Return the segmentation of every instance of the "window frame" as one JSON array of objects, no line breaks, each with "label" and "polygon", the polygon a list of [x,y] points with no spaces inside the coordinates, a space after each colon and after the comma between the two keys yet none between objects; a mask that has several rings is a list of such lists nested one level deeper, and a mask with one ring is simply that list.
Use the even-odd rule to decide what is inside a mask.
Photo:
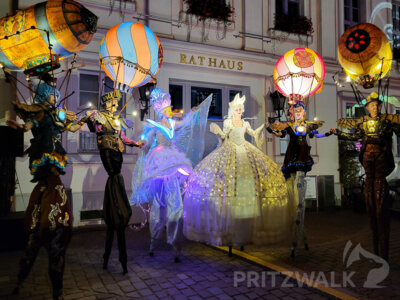
[{"label": "window frame", "polygon": [[[198,87],[214,89],[221,89],[222,99],[222,114],[221,119],[208,119],[214,122],[223,122],[224,118],[228,114],[229,102],[229,90],[237,90],[242,92],[242,94],[246,96],[246,99],[249,99],[250,95],[250,87],[246,86],[230,85],[210,83],[198,81],[189,81],[177,79],[170,78],[168,85],[168,90],[170,85],[178,85],[182,86],[182,108],[185,112],[189,112],[191,109],[191,87]],[[251,116],[255,114],[250,108],[250,112],[248,112],[250,105],[246,105],[245,114]]]}]

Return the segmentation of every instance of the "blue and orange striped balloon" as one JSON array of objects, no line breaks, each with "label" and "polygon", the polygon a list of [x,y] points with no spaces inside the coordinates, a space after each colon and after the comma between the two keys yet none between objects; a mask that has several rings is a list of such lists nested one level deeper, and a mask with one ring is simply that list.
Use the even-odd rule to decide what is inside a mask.
[{"label": "blue and orange striped balloon", "polygon": [[163,55],[162,47],[156,35],[146,26],[139,23],[129,22],[125,22],[112,27],[103,38],[100,44],[100,64],[105,72],[116,84],[116,88],[124,92],[128,92],[131,89],[145,84],[155,77],[162,65]]}]

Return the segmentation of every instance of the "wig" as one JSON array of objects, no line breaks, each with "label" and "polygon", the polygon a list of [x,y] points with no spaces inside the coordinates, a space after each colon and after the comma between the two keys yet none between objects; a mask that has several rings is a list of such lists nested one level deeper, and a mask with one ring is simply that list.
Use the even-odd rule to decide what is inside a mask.
[{"label": "wig", "polygon": [[55,94],[56,98],[56,101],[58,101],[60,97],[60,93],[59,90],[45,83],[39,83],[41,84],[35,86],[34,89],[35,93],[34,102],[41,103],[45,103],[43,102],[47,101],[51,94]]}]

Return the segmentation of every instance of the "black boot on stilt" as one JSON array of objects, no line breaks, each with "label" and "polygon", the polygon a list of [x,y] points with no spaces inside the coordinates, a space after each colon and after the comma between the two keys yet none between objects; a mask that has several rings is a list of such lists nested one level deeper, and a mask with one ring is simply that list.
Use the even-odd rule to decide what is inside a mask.
[{"label": "black boot on stilt", "polygon": [[297,247],[297,243],[293,243],[293,245],[290,256],[292,258],[296,257],[295,256],[295,252]]},{"label": "black boot on stilt", "polygon": [[229,245],[229,249],[228,256],[230,257],[234,256],[232,254],[232,245]]},{"label": "black boot on stilt", "polygon": [[104,254],[103,257],[103,269],[107,269],[109,257],[108,255]]}]

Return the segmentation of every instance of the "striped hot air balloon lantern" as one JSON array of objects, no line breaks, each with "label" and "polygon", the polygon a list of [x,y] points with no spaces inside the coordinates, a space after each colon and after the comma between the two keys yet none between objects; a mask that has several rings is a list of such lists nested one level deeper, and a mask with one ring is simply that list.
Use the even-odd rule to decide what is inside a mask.
[{"label": "striped hot air balloon lantern", "polygon": [[162,47],[157,37],[150,28],[142,24],[133,22],[125,22],[111,28],[106,34],[101,41],[99,54],[100,58],[100,64],[105,72],[116,84],[116,88],[124,92],[127,92],[134,88],[145,84],[155,78],[162,64],[163,56]]}]

